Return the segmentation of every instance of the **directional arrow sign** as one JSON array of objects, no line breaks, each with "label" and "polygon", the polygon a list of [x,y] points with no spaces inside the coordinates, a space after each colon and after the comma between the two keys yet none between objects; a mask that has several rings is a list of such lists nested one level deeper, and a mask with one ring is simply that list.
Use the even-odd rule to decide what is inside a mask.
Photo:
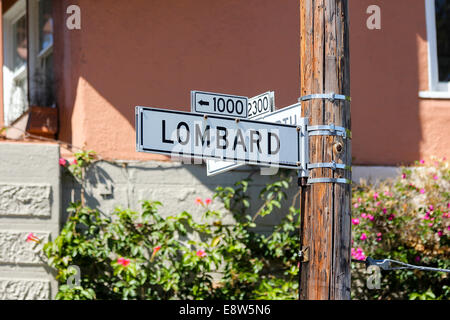
[{"label": "directional arrow sign", "polygon": [[248,164],[295,169],[299,168],[302,160],[300,154],[300,130],[295,126],[242,119],[238,121],[229,117],[215,116],[205,117],[199,114],[143,107],[136,107],[136,129],[137,151],[170,155],[177,158],[192,158],[228,160]]},{"label": "directional arrow sign", "polygon": [[191,91],[191,111],[193,112],[205,114],[215,114],[237,118],[247,118],[248,111],[247,107],[248,103],[248,98],[239,96],[216,93],[212,93],[199,91]]},{"label": "directional arrow sign", "polygon": [[[253,120],[272,122],[276,123],[294,125],[296,126],[301,124],[301,105],[302,104],[299,103],[289,106],[268,114],[252,117]],[[223,161],[211,160],[207,160],[207,175],[211,176],[226,172],[243,166],[243,164],[239,164],[235,162]]]},{"label": "directional arrow sign", "polygon": [[[275,94],[272,90],[249,99],[248,102],[248,119],[253,119],[260,116],[264,114],[269,114],[275,110]],[[229,171],[236,168],[243,166],[243,164],[238,164],[234,162],[214,160],[207,160],[207,175],[210,176]]]}]

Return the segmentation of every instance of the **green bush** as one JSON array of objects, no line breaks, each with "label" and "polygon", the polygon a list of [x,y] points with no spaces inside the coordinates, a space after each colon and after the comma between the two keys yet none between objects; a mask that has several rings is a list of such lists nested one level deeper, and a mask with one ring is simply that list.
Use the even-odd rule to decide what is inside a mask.
[{"label": "green bush", "polygon": [[[195,222],[188,212],[164,218],[157,213],[160,203],[147,201],[142,204],[142,213],[118,208],[111,217],[104,217],[97,211],[75,204],[69,208],[69,217],[60,234],[55,240],[44,245],[44,250],[49,259],[47,263],[58,270],[59,290],[57,299],[290,299],[297,298],[298,280],[298,267],[295,254],[298,250],[298,211],[291,208],[284,220],[268,237],[252,231],[256,217],[270,214],[275,207],[279,208],[286,197],[285,190],[289,187],[290,177],[281,177],[280,181],[267,185],[260,194],[265,203],[253,218],[246,213],[250,205],[246,193],[249,181],[245,180],[236,184],[234,188],[218,188],[215,198],[221,199],[227,210],[233,213],[238,223],[224,226],[222,213],[210,210],[208,205],[212,200],[197,199],[198,204],[203,206],[205,211],[202,223]],[[79,266],[81,273],[81,282],[76,286],[67,285],[68,279],[74,275],[72,265]],[[213,275],[219,271],[221,276],[214,280]]]},{"label": "green bush", "polygon": [[[366,256],[378,259],[388,258],[416,265],[450,269],[449,253],[450,199],[450,168],[448,162],[435,160],[428,164],[421,160],[414,169],[404,168],[400,176],[391,181],[387,181],[376,186],[371,186],[364,184],[355,187],[353,191],[352,234],[352,258],[358,260],[365,260]],[[448,299],[450,295],[448,274],[440,272],[411,270],[382,271],[381,290],[369,290],[366,285],[367,272],[353,263],[352,284],[352,297],[361,299]]]},{"label": "green bush", "polygon": [[[60,284],[57,299],[298,299],[298,262],[300,214],[298,210],[286,203],[286,189],[295,187],[290,176],[283,171],[277,181],[268,185],[259,193],[264,205],[256,210],[250,207],[248,192],[249,180],[240,181],[233,187],[217,188],[214,199],[196,200],[205,209],[202,221],[195,221],[188,212],[164,218],[158,214],[159,202],[143,202],[141,213],[125,209],[118,209],[108,218],[97,211],[74,203],[68,210],[70,215],[59,236],[52,242],[45,244],[44,250],[49,259],[49,265],[57,269]],[[375,186],[363,184],[353,186],[353,222],[352,259],[364,261],[367,256],[377,259],[389,258],[413,264],[444,268],[450,268],[449,253],[450,168],[447,161],[437,161],[430,164],[418,163],[415,169],[404,168],[400,177]],[[352,262],[352,297],[356,299],[449,299],[450,293],[447,273],[406,270],[382,271],[381,289],[369,290],[366,285],[368,275],[363,265]],[[268,234],[255,233],[255,218],[272,214],[274,208],[286,208],[284,220]],[[224,213],[209,209],[211,201],[221,201],[237,222],[226,226]],[[74,270],[71,265],[79,266],[82,280],[78,286],[73,287],[66,285]]]}]

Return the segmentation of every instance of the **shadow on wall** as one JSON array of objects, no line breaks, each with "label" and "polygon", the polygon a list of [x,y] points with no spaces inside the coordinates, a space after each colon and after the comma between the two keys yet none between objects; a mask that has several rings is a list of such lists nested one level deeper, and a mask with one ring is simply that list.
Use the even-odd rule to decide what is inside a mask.
[{"label": "shadow on wall", "polygon": [[[418,66],[419,40],[426,39],[425,4],[423,0],[380,0],[375,3],[371,0],[350,1],[351,86],[352,102],[352,123],[354,164],[394,165],[411,163],[420,158],[419,145],[422,139],[422,132],[419,114],[419,70]],[[369,30],[366,26],[368,15],[365,10],[372,4],[377,4],[381,9],[381,30]]]},{"label": "shadow on wall", "polygon": [[[277,107],[283,107],[297,102],[299,86],[298,0],[289,0],[278,2],[270,0],[186,1],[173,0],[159,1],[137,0],[78,0],[82,15],[81,30],[69,31],[63,26],[64,15],[59,14],[58,22],[64,31],[56,35],[56,50],[60,50],[57,65],[60,86],[59,99],[62,110],[60,139],[67,141],[80,141],[75,137],[83,134],[88,147],[108,156],[123,155],[122,159],[130,159],[129,155],[136,157],[134,142],[134,106],[141,105],[190,111],[190,90],[201,90],[237,94],[251,97],[269,90],[275,90]],[[76,92],[80,77],[90,86],[82,92]],[[70,2],[63,0],[56,5],[60,14]],[[72,123],[83,125],[83,129],[73,127]]]},{"label": "shadow on wall", "polygon": [[[61,111],[61,140],[83,143],[107,157],[126,159],[148,159],[147,155],[136,154],[134,144],[134,106],[143,105],[189,111],[190,90],[195,89],[240,94],[250,96],[269,90],[275,90],[277,108],[294,103],[298,99],[299,83],[299,0],[282,1],[260,0],[216,2],[201,0],[194,3],[174,0],[160,1],[78,0],[82,13],[82,30],[70,31],[64,27],[64,15],[59,15],[55,22],[55,30],[65,30],[55,35],[55,46],[58,82]],[[419,99],[418,40],[426,38],[424,4],[422,0],[376,1],[381,8],[381,30],[368,30],[366,9],[374,3],[370,0],[349,1],[350,21],[352,118],[354,165],[394,165],[411,163],[420,157],[419,144],[423,138],[419,114]],[[70,2],[63,0],[55,4],[55,10],[61,14]],[[86,84],[78,89],[80,81]]]},{"label": "shadow on wall", "polygon": [[[244,167],[238,171],[231,172],[212,179],[206,176],[206,169],[204,165],[195,165],[150,161],[143,162],[115,163],[102,161],[94,164],[87,171],[87,177],[85,185],[85,197],[87,206],[97,209],[109,216],[117,207],[128,208],[135,211],[141,211],[141,201],[146,200],[163,202],[159,212],[163,216],[175,215],[184,211],[191,213],[197,221],[204,214],[204,209],[195,202],[196,197],[203,199],[212,198],[218,185],[225,187],[234,185],[234,183],[250,176],[255,179],[249,186],[248,194],[251,198],[249,214],[255,214],[265,202],[259,197],[259,193],[267,183],[276,181],[277,176],[259,176],[259,170],[255,172],[255,168]],[[273,225],[278,224],[287,212],[287,208],[293,204],[298,207],[298,199],[295,195],[299,189],[293,186],[287,193],[288,198],[281,210],[275,209],[273,214],[256,220],[259,231],[269,230]],[[80,185],[71,178],[68,174],[64,174],[62,181],[63,223],[68,219],[66,210],[71,202],[80,201]],[[212,209],[224,212],[223,204],[217,199],[212,202]],[[231,216],[228,216],[223,223],[232,223]],[[293,183],[297,180],[294,176]]]}]

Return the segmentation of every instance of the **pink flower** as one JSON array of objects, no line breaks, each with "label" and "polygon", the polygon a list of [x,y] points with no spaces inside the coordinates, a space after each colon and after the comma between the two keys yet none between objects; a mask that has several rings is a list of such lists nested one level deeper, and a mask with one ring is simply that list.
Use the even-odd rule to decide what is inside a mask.
[{"label": "pink flower", "polygon": [[382,235],[382,233],[377,233],[377,237],[381,237]]},{"label": "pink flower", "polygon": [[432,205],[430,205],[429,208],[430,211],[433,211],[434,210],[434,206]]},{"label": "pink flower", "polygon": [[203,202],[201,198],[199,197],[198,196],[195,200],[195,203],[198,205],[203,205]]},{"label": "pink flower", "polygon": [[376,203],[375,205],[378,206],[376,207],[380,206],[381,202],[379,201],[377,202]]},{"label": "pink flower", "polygon": [[374,216],[370,214],[369,213],[368,218],[370,221],[374,221]]},{"label": "pink flower", "polygon": [[402,174],[402,179],[406,179],[406,177],[407,177],[405,173]]},{"label": "pink flower", "polygon": [[205,257],[206,256],[206,252],[203,250],[198,250],[196,253],[197,256],[201,258]]},{"label": "pink flower", "polygon": [[420,256],[416,256],[415,258],[415,262],[419,262],[421,260]]},{"label": "pink flower", "polygon": [[388,220],[391,221],[394,219],[395,215],[394,214],[390,214],[392,215],[389,215]]},{"label": "pink flower", "polygon": [[361,216],[363,218],[367,218],[367,214],[366,213],[362,213]]},{"label": "pink flower", "polygon": [[420,160],[420,164],[425,164],[425,161],[424,160]]},{"label": "pink flower", "polygon": [[385,214],[387,213],[387,209],[385,208],[382,209],[384,215]]},{"label": "pink flower", "polygon": [[353,220],[352,218],[352,224],[354,225],[358,225],[360,222],[358,218],[354,218]]},{"label": "pink flower", "polygon": [[421,190],[420,188],[420,193],[423,194],[425,194],[425,190],[423,187]]},{"label": "pink flower", "polygon": [[434,180],[438,180],[439,179],[437,175],[436,174],[433,178]]},{"label": "pink flower", "polygon": [[353,248],[351,248],[351,254],[353,258],[360,261],[364,261],[366,258],[361,248],[359,248],[356,250]]},{"label": "pink flower", "polygon": [[433,226],[433,223],[429,223],[428,226],[431,227]]},{"label": "pink flower", "polygon": [[354,208],[358,208],[359,206],[358,202],[357,204],[356,202],[354,205]]},{"label": "pink flower", "polygon": [[362,202],[362,198],[359,197],[357,200],[359,204],[360,203]]},{"label": "pink flower", "polygon": [[125,267],[129,265],[130,261],[130,259],[125,259],[127,258],[120,257],[119,259],[118,257],[117,263],[123,265]]},{"label": "pink flower", "polygon": [[72,163],[73,165],[77,165],[78,164],[77,159],[74,159]]},{"label": "pink flower", "polygon": [[33,233],[29,233],[26,240],[28,242],[33,242],[40,243],[40,241],[38,237]]},{"label": "pink flower", "polygon": [[205,200],[206,205],[207,205],[211,204],[212,200],[213,199],[208,198],[206,199]]},{"label": "pink flower", "polygon": [[367,239],[367,235],[364,233],[363,232],[360,238],[361,241],[365,241]]},{"label": "pink flower", "polygon": [[380,195],[376,192],[373,196],[374,200],[377,200],[379,196]]},{"label": "pink flower", "polygon": [[450,226],[449,227],[448,225],[447,230],[450,231]]},{"label": "pink flower", "polygon": [[59,161],[59,165],[65,167],[67,164],[67,160],[63,158],[60,158]]},{"label": "pink flower", "polygon": [[440,229],[438,232],[438,236],[441,237],[443,236],[443,233]]}]

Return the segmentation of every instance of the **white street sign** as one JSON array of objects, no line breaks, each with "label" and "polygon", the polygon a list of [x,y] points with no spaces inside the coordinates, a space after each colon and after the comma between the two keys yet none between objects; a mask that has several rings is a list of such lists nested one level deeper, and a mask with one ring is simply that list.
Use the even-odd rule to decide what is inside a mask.
[{"label": "white street sign", "polygon": [[248,98],[239,96],[215,93],[204,92],[200,91],[191,91],[191,111],[193,112],[205,114],[216,114],[225,116],[243,118],[247,118],[248,110]]},{"label": "white street sign", "polygon": [[252,119],[258,116],[269,113],[275,111],[275,94],[272,90],[268,92],[264,93],[249,99],[248,102],[248,119]]},{"label": "white street sign", "polygon": [[[253,120],[263,121],[286,124],[293,125],[297,126],[301,124],[301,103],[296,103],[296,104],[289,106],[268,114],[254,117]],[[233,162],[225,161],[207,160],[207,175],[211,176],[226,172],[240,167],[245,164],[240,164]]]},{"label": "white street sign", "polygon": [[[252,119],[262,115],[267,114],[275,110],[275,94],[273,91],[269,91],[249,99],[248,102],[248,119]],[[227,161],[213,160],[207,160],[207,175],[210,176],[225,172],[243,166],[243,164],[238,164],[234,162]]]},{"label": "white street sign", "polygon": [[300,131],[295,126],[242,119],[238,121],[229,117],[215,116],[205,116],[198,114],[169,110],[141,107],[136,107],[136,129],[137,151],[170,155],[177,158],[204,159],[218,159],[263,166],[297,169],[301,166],[300,151]]}]

